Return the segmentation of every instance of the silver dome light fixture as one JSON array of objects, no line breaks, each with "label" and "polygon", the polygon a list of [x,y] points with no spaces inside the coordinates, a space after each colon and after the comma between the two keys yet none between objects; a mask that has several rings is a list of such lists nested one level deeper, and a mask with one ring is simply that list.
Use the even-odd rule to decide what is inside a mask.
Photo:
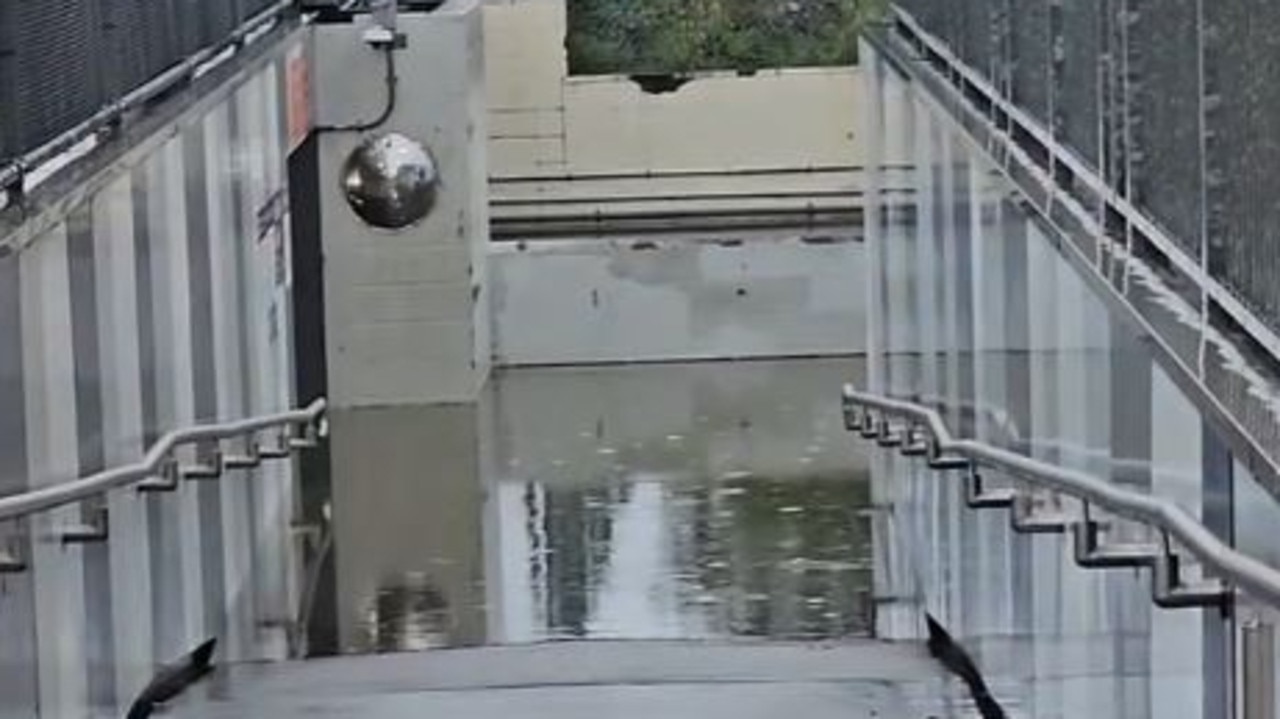
[{"label": "silver dome light fixture", "polygon": [[356,147],[348,156],[342,167],[341,182],[343,193],[352,210],[366,223],[379,228],[397,230],[415,225],[427,216],[434,207],[440,184],[438,167],[429,150],[419,143],[399,133],[392,132],[368,138]]}]

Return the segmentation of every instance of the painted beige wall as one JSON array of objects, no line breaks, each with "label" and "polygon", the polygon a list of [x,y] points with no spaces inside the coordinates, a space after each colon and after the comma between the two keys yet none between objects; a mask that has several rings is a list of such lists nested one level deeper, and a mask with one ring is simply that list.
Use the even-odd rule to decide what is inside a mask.
[{"label": "painted beige wall", "polygon": [[728,73],[702,75],[673,94],[647,95],[627,78],[610,76],[568,77],[564,48],[565,0],[488,0],[485,21],[490,117],[490,177],[623,172],[825,166],[857,164],[855,121],[860,83],[856,68],[811,68],[764,72],[750,78]]},{"label": "painted beige wall", "polygon": [[521,174],[538,171],[557,173],[565,170],[564,103],[563,84],[568,72],[563,45],[565,30],[564,0],[488,0],[484,15],[486,78],[490,112],[489,146],[491,174]]}]

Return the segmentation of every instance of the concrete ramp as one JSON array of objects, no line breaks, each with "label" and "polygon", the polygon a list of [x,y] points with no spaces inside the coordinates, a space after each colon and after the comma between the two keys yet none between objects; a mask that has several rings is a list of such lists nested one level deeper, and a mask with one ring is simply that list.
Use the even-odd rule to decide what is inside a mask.
[{"label": "concrete ramp", "polygon": [[231,668],[220,673],[169,715],[191,719],[327,717],[386,719],[409,717],[568,719],[706,719],[715,718],[891,719],[937,715],[922,709],[923,688],[938,688],[938,670],[919,646],[868,641],[832,644],[629,642],[569,642],[528,646],[451,650],[414,654],[359,657]]}]

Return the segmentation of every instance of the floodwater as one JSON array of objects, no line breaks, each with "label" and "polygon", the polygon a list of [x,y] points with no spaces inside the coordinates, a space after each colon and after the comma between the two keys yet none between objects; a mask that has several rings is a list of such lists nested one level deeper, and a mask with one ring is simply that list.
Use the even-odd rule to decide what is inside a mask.
[{"label": "floodwater", "polygon": [[[1005,511],[968,509],[959,475],[931,471],[922,463],[857,439],[843,429],[838,390],[845,381],[867,386],[861,360],[826,360],[515,370],[498,373],[479,406],[388,408],[332,413],[330,443],[332,541],[310,611],[310,653],[361,653],[604,639],[919,639],[923,610],[935,615],[971,650],[1003,704],[1016,716],[1211,717],[1212,693],[1222,684],[1226,624],[1216,611],[1156,609],[1146,572],[1085,570],[1072,563],[1069,535],[1016,535]],[[890,377],[973,374],[1008,391],[984,394],[953,383],[962,401],[947,414],[957,430],[1175,500],[1210,517],[1215,494],[1196,482],[1201,424],[1194,406],[1129,342],[1018,353],[887,357]],[[1275,526],[1252,517],[1271,504],[1256,500],[1258,508],[1240,512],[1243,529]],[[1101,376],[1113,379],[1088,393],[1056,391]],[[1138,385],[1151,387],[1140,408],[1126,394]]]},{"label": "floodwater", "polygon": [[841,425],[839,387],[862,378],[861,361],[842,359],[769,362],[514,370],[498,373],[479,407],[411,407],[335,412],[331,419],[333,541],[311,603],[312,652],[377,652],[568,639],[649,639],[754,637],[813,639],[871,636],[874,625],[869,462]]}]

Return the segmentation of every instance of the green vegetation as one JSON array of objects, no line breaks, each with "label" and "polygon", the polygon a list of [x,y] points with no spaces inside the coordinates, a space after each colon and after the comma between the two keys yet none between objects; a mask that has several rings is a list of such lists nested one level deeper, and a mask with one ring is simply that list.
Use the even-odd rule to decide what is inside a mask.
[{"label": "green vegetation", "polygon": [[678,74],[701,70],[736,70],[744,72],[782,67],[846,65],[856,62],[857,38],[862,29],[880,15],[886,0],[568,0],[569,29],[567,43],[572,74]]}]

